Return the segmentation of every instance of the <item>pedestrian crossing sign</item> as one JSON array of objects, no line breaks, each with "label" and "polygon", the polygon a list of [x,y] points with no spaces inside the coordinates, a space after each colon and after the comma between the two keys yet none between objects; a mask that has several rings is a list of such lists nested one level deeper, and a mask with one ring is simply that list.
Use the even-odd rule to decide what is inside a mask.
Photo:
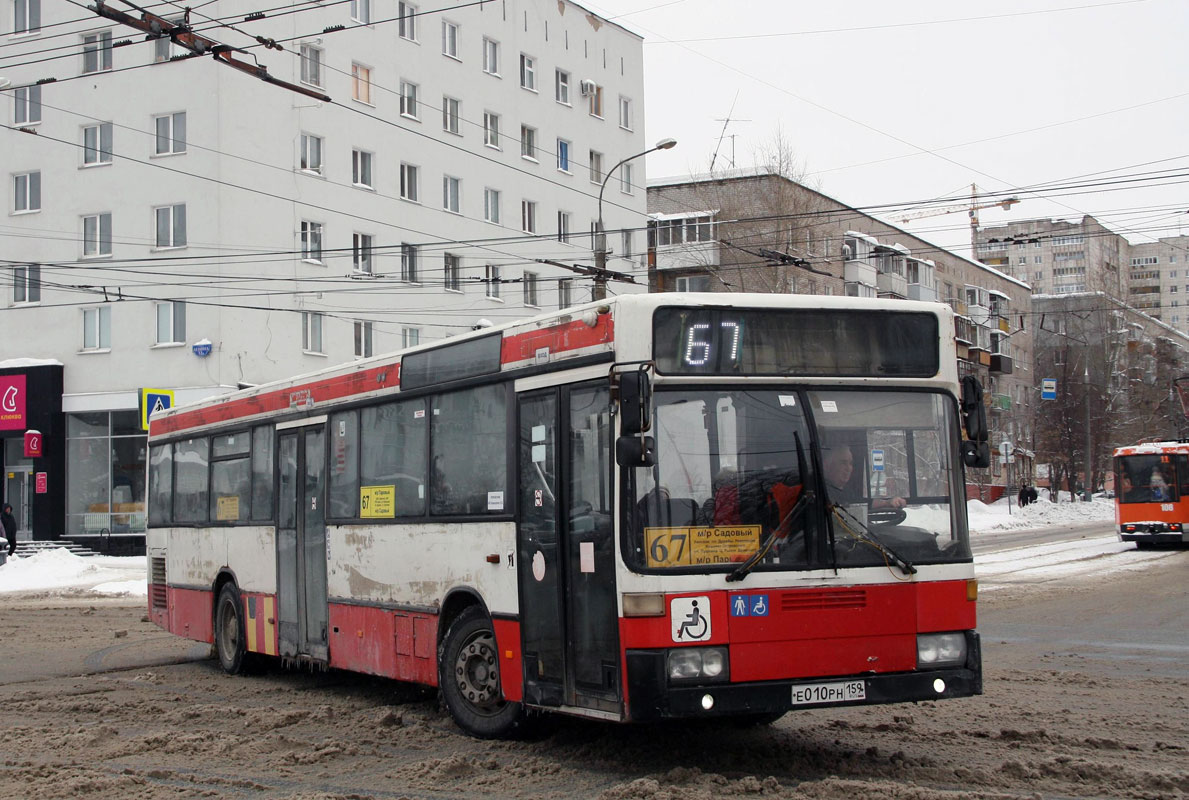
[{"label": "pedestrian crossing sign", "polygon": [[172,408],[174,404],[174,392],[170,390],[144,388],[140,389],[140,416],[142,429],[148,432],[150,418],[154,413]]}]

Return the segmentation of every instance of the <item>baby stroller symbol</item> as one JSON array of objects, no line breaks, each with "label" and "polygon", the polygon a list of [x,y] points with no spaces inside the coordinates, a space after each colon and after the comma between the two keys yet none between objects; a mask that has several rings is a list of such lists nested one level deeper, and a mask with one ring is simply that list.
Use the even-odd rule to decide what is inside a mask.
[{"label": "baby stroller symbol", "polygon": [[709,597],[698,597],[674,598],[671,602],[670,616],[673,642],[705,641],[711,637],[711,620],[709,612]]}]

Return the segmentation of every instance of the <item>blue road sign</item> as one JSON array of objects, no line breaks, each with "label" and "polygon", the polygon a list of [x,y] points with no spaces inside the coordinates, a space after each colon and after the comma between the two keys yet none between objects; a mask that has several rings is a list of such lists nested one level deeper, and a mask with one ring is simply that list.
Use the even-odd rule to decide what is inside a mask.
[{"label": "blue road sign", "polygon": [[1057,383],[1057,379],[1042,379],[1042,388],[1041,399],[1048,399],[1046,400],[1056,399]]}]

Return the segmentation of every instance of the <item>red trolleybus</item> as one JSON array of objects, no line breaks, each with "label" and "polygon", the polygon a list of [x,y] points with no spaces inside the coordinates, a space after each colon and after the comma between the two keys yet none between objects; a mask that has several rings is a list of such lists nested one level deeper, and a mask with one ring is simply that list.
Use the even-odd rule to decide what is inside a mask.
[{"label": "red trolleybus", "polygon": [[156,625],[214,646],[223,668],[231,674],[267,657],[436,685],[456,723],[475,736],[512,734],[528,714],[545,710],[616,721],[725,717],[770,720],[792,709],[939,699],[980,694],[982,686],[974,574],[965,513],[963,466],[988,460],[981,390],[974,379],[958,382],[951,310],[939,304],[801,296],[653,294],[617,298],[297,377],[154,415],[150,435],[149,612]]},{"label": "red trolleybus", "polygon": [[1116,504],[1116,520],[1121,541],[1134,541],[1140,549],[1150,548],[1157,544],[1181,544],[1188,542],[1184,528],[1189,522],[1189,440],[1147,443],[1118,448],[1114,452]]}]

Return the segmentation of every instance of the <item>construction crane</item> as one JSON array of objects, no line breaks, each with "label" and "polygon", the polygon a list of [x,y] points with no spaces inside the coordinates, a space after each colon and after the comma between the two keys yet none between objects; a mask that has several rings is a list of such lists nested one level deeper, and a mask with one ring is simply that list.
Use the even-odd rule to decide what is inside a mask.
[{"label": "construction crane", "polygon": [[965,211],[969,214],[971,231],[971,241],[972,253],[976,245],[979,224],[978,211],[985,209],[997,207],[1006,210],[1010,210],[1011,206],[1020,202],[1019,197],[1011,197],[993,201],[978,202],[977,186],[972,183],[970,202],[936,207],[897,216],[894,221],[902,224],[917,219]]}]

